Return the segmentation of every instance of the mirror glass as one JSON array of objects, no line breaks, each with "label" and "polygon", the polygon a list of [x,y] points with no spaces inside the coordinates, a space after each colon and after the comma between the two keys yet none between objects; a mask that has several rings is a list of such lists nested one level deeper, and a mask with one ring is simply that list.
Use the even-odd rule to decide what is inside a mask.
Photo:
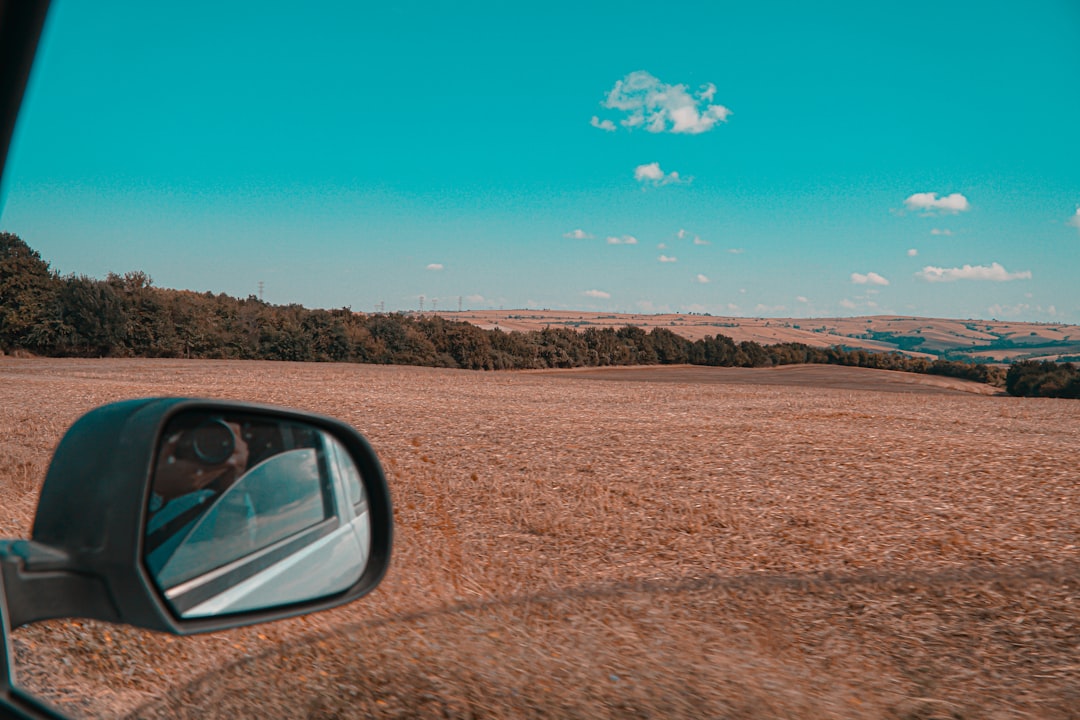
[{"label": "mirror glass", "polygon": [[144,537],[144,563],[168,603],[180,617],[190,618],[249,611],[312,600],[343,591],[360,579],[370,552],[369,513],[361,474],[349,451],[334,436],[311,425],[250,413],[187,412],[172,419],[159,442]]}]

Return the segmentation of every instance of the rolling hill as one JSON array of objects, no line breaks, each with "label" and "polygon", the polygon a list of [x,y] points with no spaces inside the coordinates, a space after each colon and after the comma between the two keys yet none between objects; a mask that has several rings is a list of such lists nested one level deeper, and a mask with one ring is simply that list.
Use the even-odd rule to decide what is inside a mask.
[{"label": "rolling hill", "polygon": [[763,344],[798,342],[814,347],[839,346],[878,352],[898,351],[911,356],[934,358],[967,359],[983,362],[1007,362],[1025,359],[1056,360],[1080,360],[1080,326],[1057,323],[1040,323],[988,320],[960,320],[888,315],[845,318],[744,318],[712,316],[705,314],[620,314],[559,310],[486,311],[439,312],[448,319],[466,321],[482,328],[525,331],[542,329],[549,326],[574,328],[638,326],[647,330],[660,326],[695,341],[708,335],[725,335],[738,342],[753,341]]}]

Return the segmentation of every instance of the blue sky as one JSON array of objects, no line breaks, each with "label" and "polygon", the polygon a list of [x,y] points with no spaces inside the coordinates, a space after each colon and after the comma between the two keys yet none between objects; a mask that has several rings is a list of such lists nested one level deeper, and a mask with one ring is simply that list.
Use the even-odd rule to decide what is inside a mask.
[{"label": "blue sky", "polygon": [[1074,0],[916,4],[896,2],[608,3],[102,2],[55,0],[9,161],[2,229],[18,233],[61,273],[148,272],[159,286],[250,295],[263,283],[266,301],[361,310],[431,308],[561,308],[629,312],[698,312],[742,316],[840,316],[888,313],[1080,323],[1080,7]]}]

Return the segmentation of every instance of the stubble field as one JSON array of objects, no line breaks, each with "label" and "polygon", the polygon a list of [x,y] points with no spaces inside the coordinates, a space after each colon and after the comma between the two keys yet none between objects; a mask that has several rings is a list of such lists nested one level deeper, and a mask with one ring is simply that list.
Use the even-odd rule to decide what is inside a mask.
[{"label": "stubble field", "polygon": [[2,359],[0,374],[0,537],[26,536],[51,452],[66,428],[82,413],[105,402],[144,395],[210,396],[289,405],[341,417],[366,434],[384,462],[396,508],[396,545],[390,573],[377,591],[362,602],[318,615],[195,638],[179,638],[80,620],[54,621],[16,631],[15,648],[20,681],[74,715],[156,717],[580,717],[911,718],[915,717],[1080,717],[1080,403],[987,396],[982,385],[853,368],[775,369],[669,368],[579,372],[487,373],[394,367],[211,361]]}]

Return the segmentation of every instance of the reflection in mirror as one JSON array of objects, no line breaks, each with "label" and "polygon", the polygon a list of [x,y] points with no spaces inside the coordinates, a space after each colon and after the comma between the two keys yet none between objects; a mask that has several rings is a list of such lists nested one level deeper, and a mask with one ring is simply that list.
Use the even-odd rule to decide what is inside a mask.
[{"label": "reflection in mirror", "polygon": [[186,412],[174,418],[164,432],[158,449],[144,543],[145,565],[170,606],[180,617],[189,618],[256,610],[316,599],[346,590],[360,579],[370,552],[370,521],[361,474],[348,450],[335,437],[311,425],[248,413],[199,412]]}]

